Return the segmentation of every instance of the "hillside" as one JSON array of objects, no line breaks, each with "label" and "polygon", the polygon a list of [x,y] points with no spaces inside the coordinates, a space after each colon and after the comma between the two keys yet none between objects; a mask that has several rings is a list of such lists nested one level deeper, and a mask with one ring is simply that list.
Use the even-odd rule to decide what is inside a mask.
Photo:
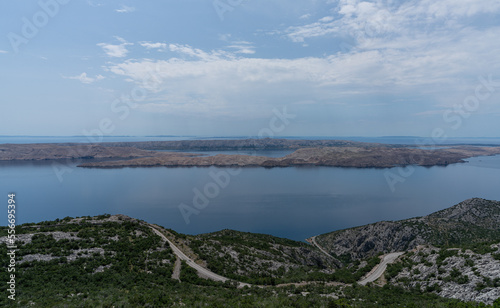
[{"label": "hillside", "polygon": [[479,242],[498,241],[500,237],[500,202],[474,198],[462,202],[449,208],[425,216],[397,221],[384,221],[362,226],[320,235],[316,237],[316,242],[329,253],[344,260],[353,260],[366,258],[381,253],[410,250],[415,248],[419,245],[431,245],[441,247],[463,247],[468,248]]},{"label": "hillside", "polygon": [[[484,243],[484,239],[474,237],[490,233],[477,233],[466,238],[473,251],[421,246],[400,256],[376,283],[363,286],[356,283],[362,280],[379,264],[381,256],[375,254],[368,258],[346,261],[342,267],[339,261],[312,245],[274,236],[229,230],[197,235],[186,235],[122,215],[102,215],[94,217],[67,218],[16,226],[16,302],[1,296],[0,305],[59,307],[199,307],[207,305],[221,307],[401,307],[409,304],[420,307],[489,307],[478,302],[489,304],[500,303],[500,284],[499,237],[495,245]],[[459,221],[484,231],[494,229],[498,213],[498,202],[474,199],[428,216],[428,221]],[[0,227],[0,262],[2,267],[7,268],[9,261],[7,242],[8,227]],[[0,280],[9,281],[9,272],[1,271]],[[7,295],[8,284],[1,286],[2,293]],[[452,224],[457,232],[459,224]]]}]

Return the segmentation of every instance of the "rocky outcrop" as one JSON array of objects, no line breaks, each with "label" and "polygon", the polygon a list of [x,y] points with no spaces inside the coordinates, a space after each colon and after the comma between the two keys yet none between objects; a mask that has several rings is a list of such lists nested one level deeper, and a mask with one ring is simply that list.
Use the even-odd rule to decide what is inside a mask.
[{"label": "rocky outcrop", "polygon": [[494,254],[500,253],[499,244],[494,244],[489,247],[492,252],[481,254],[469,250],[450,249],[444,250],[430,246],[419,246],[400,260],[398,265],[403,269],[390,279],[389,283],[406,288],[417,288],[423,291],[432,291],[443,297],[459,299],[465,301],[473,301],[491,304],[500,296],[500,261],[493,258]]},{"label": "rocky outcrop", "polygon": [[332,255],[341,256],[352,259],[361,259],[375,255],[381,252],[385,253],[408,250],[424,244],[446,246],[470,244],[481,241],[500,240],[500,202],[474,198],[462,202],[450,208],[422,217],[396,221],[386,221],[320,235],[316,237],[316,242]]}]

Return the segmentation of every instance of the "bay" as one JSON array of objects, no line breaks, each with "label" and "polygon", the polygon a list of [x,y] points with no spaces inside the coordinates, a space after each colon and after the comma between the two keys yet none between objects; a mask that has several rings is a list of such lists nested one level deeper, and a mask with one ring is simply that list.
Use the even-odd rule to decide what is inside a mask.
[{"label": "bay", "polygon": [[[408,169],[368,169],[317,167],[285,168],[245,168],[235,175],[230,175],[228,183],[217,184],[216,175],[235,173],[235,169],[209,167],[205,168],[137,168],[111,169],[84,169],[76,167],[75,161],[59,181],[52,162],[0,162],[0,191],[7,205],[7,193],[16,193],[18,223],[35,222],[60,218],[104,214],[123,214],[167,227],[182,233],[195,234],[228,229],[269,234],[299,240],[322,233],[384,220],[394,220],[424,215],[445,208],[472,197],[500,200],[500,156],[471,158],[468,163],[451,165],[444,167],[412,167],[412,174],[404,173],[403,182],[397,182],[392,190],[386,179],[388,172],[396,175]],[[193,208],[203,202],[193,199],[197,191],[209,201],[197,214],[190,215],[188,225],[179,209],[180,204]]]}]

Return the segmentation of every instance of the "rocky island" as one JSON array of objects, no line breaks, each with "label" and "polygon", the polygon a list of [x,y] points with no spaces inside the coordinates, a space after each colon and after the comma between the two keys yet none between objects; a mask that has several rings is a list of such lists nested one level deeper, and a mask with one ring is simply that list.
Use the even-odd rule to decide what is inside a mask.
[{"label": "rocky island", "polygon": [[[268,139],[163,141],[151,142],[125,142],[90,144],[0,144],[0,161],[21,160],[55,160],[68,159],[89,160],[80,163],[78,167],[95,168],[155,167],[261,167],[323,166],[365,168],[386,168],[411,165],[430,166],[459,163],[470,157],[494,155],[500,154],[500,146],[481,146],[459,145],[426,149],[405,145],[391,145],[333,140],[306,140]],[[184,153],[179,151],[201,151],[242,150],[246,151],[283,150],[295,150],[291,154],[277,158],[255,155],[237,155],[219,154],[211,157],[193,153]],[[106,161],[94,161],[97,159]]]}]

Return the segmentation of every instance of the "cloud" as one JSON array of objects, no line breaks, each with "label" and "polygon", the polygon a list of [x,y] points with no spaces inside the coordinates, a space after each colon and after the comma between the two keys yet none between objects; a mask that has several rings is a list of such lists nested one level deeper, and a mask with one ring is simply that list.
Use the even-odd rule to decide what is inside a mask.
[{"label": "cloud", "polygon": [[8,52],[4,50],[0,50],[0,54],[4,54],[8,53]]},{"label": "cloud", "polygon": [[197,48],[194,48],[188,45],[176,44],[169,44],[168,48],[170,51],[175,52],[182,56],[196,59],[206,61],[210,61],[217,60],[221,58],[229,58],[234,56],[232,54],[221,50],[214,50],[207,52]]},{"label": "cloud", "polygon": [[160,42],[155,43],[147,42],[140,42],[139,44],[147,49],[159,49],[164,50],[168,48],[167,44],[163,43],[158,43]]},{"label": "cloud", "polygon": [[127,41],[120,37],[114,37],[122,44],[114,45],[116,44],[100,43],[96,46],[100,46],[108,56],[113,57],[121,58],[126,56],[127,55],[129,51],[127,50],[126,46],[131,45],[133,45],[133,43],[128,43]]},{"label": "cloud", "polygon": [[290,27],[285,30],[286,35],[294,42],[304,42],[308,38],[316,37],[325,36],[332,33],[339,33],[339,27],[334,22],[330,22],[330,23],[322,21],[324,19],[320,19],[319,21],[309,24],[301,26],[294,26]]},{"label": "cloud", "polygon": [[429,29],[444,31],[453,31],[469,23],[466,19],[461,26],[460,19],[470,18],[480,14],[491,14],[500,12],[500,2],[485,0],[444,0],[440,1],[428,0],[420,0],[401,2],[397,2],[390,0],[372,0],[368,1],[354,0],[339,0],[334,2],[338,5],[333,8],[334,14],[322,17],[315,22],[297,26],[292,26],[277,32],[285,35],[294,42],[303,42],[307,39],[318,37],[336,36],[341,37],[352,37],[356,39],[363,39],[384,36],[405,36],[410,37],[415,34],[429,32]]},{"label": "cloud", "polygon": [[120,8],[115,10],[116,12],[121,13],[130,13],[135,11],[136,9],[134,7],[130,7],[125,5],[122,5]]},{"label": "cloud", "polygon": [[[350,108],[354,104],[362,114],[366,101],[381,95],[412,97],[414,102],[425,98],[412,114],[421,116],[426,115],[425,110],[434,110],[439,103],[444,104],[457,103],[447,100],[453,92],[460,100],[461,94],[477,84],[477,75],[500,70],[500,63],[494,62],[500,49],[500,41],[494,39],[500,35],[500,27],[485,29],[466,28],[443,37],[441,32],[416,35],[412,37],[398,36],[389,40],[384,37],[376,37],[359,43],[358,49],[342,52],[334,52],[322,56],[293,58],[289,59],[249,57],[254,52],[252,43],[245,41],[235,41],[226,46],[226,50],[205,50],[182,44],[168,44],[167,49],[175,54],[166,59],[131,59],[106,66],[107,70],[148,90],[148,100],[139,109],[145,112],[183,113],[222,115],[257,115],[272,108],[276,103],[285,101],[295,106],[302,106],[304,102],[315,101],[314,106],[331,106],[335,108]],[[162,43],[147,43],[146,46],[163,47]],[[337,103],[350,102],[347,106]]]},{"label": "cloud", "polygon": [[[174,43],[140,42],[141,46],[147,49],[169,50],[159,59],[130,59],[107,65],[108,71],[147,90],[148,97],[137,109],[142,111],[184,115],[259,116],[281,103],[296,108],[320,108],[359,117],[368,116],[376,108],[389,111],[406,110],[405,114],[420,120],[426,116],[437,116],[443,109],[461,102],[479,84],[476,77],[500,71],[500,63],[496,60],[500,51],[500,26],[481,21],[482,15],[500,11],[500,6],[483,0],[444,0],[438,4],[429,0],[414,0],[403,2],[384,0],[371,1],[349,0],[336,0],[334,10],[309,23],[305,17],[296,21],[299,25],[286,27],[278,33],[291,41],[314,46],[319,40],[322,49],[327,39],[330,44],[322,53],[294,58],[265,58],[256,56],[256,47],[254,43],[225,34],[219,36],[221,48],[212,50]],[[348,48],[340,48],[343,42],[348,43]]]},{"label": "cloud", "polygon": [[255,52],[255,46],[250,42],[244,40],[230,41],[231,35],[232,34],[219,34],[219,39],[222,41],[227,42],[231,45],[226,46],[226,48],[228,48],[233,52],[237,54],[254,54]]},{"label": "cloud", "polygon": [[236,42],[232,42],[232,44],[226,47],[232,49],[234,53],[239,54],[254,54],[255,52],[255,48],[251,42],[245,41],[234,41]]},{"label": "cloud", "polygon": [[76,76],[62,77],[66,79],[71,79],[78,80],[83,83],[85,84],[89,84],[94,82],[97,81],[104,79],[105,77],[101,75],[97,75],[94,77],[88,77],[86,72],[84,72],[81,74]]}]

